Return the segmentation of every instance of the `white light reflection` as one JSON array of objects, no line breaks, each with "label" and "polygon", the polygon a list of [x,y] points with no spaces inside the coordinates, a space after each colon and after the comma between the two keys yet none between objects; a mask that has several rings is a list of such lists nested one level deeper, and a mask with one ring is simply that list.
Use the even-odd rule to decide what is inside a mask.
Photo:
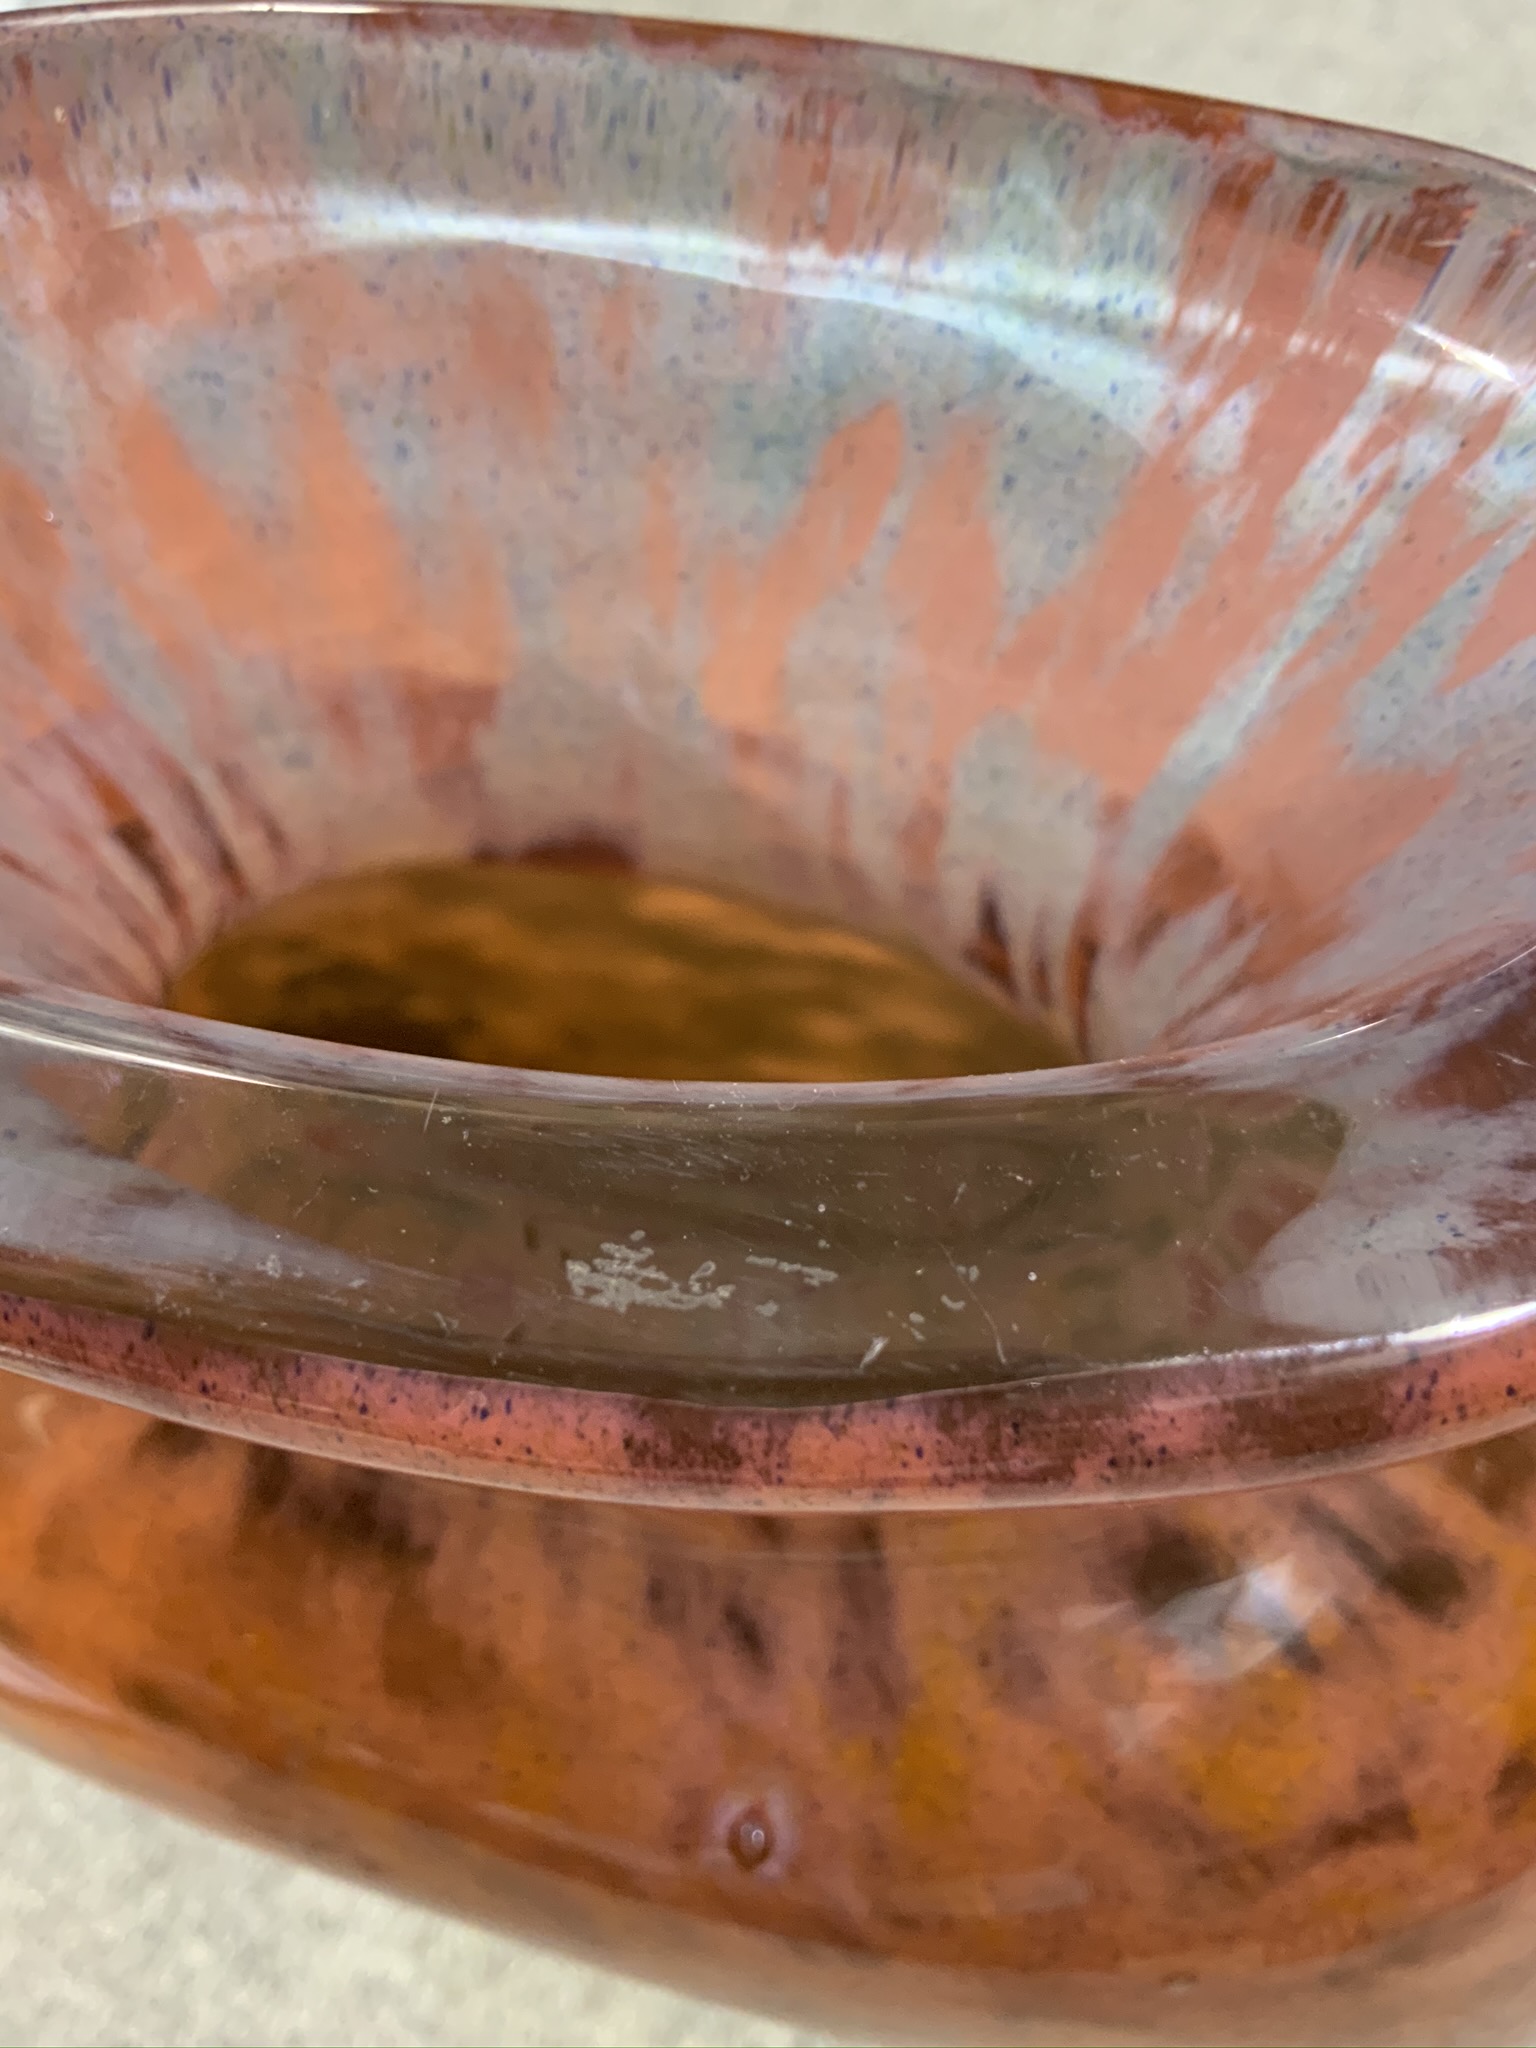
[{"label": "white light reflection", "polygon": [[1512,390],[1522,388],[1531,382],[1529,370],[1523,375],[1517,374],[1510,365],[1489,353],[1421,321],[1411,321],[1406,331],[1438,352],[1443,358],[1467,371],[1476,381],[1498,384]]},{"label": "white light reflection", "polygon": [[50,1051],[102,1061],[109,1064],[241,1084],[260,1088],[279,1089],[292,1085],[284,1081],[224,1064],[211,1055],[205,1060],[179,1059],[154,1048],[94,1040],[78,1031],[63,1028],[28,1025],[0,1015],[0,1043],[11,1042],[32,1045]]},{"label": "white light reflection", "polygon": [[1536,1301],[1521,1301],[1495,1309],[1454,1315],[1440,1322],[1420,1327],[1397,1339],[1397,1343],[1420,1348],[1462,1343],[1471,1338],[1492,1335],[1536,1319]]},{"label": "white light reflection", "polygon": [[1176,1643],[1186,1673],[1199,1682],[1222,1683],[1253,1670],[1304,1641],[1308,1625],[1329,1603],[1327,1594],[1304,1583],[1291,1556],[1285,1556],[1230,1578],[1177,1596],[1161,1608],[1151,1623],[1154,1632]]},{"label": "white light reflection", "polygon": [[23,1708],[39,1708],[64,1712],[84,1719],[101,1720],[109,1718],[107,1710],[97,1701],[56,1679],[8,1646],[0,1645],[0,1699],[8,1700]]}]

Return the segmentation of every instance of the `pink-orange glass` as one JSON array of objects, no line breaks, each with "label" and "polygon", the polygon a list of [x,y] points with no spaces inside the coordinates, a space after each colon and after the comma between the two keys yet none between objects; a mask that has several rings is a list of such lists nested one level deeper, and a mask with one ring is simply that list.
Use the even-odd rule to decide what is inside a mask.
[{"label": "pink-orange glass", "polygon": [[[0,1721],[14,1735],[222,1825],[602,1959],[863,2033],[1018,2041],[1523,2040],[1536,2014],[1536,965],[1536,192],[1524,174],[1418,144],[1075,80],[826,43],[490,10],[230,7],[32,13],[0,25]],[[656,874],[772,895],[983,969],[1081,1055],[1055,1072],[843,1087],[633,1083],[497,1070],[321,1045],[163,1013],[167,978],[248,907],[350,869],[597,844]]]}]

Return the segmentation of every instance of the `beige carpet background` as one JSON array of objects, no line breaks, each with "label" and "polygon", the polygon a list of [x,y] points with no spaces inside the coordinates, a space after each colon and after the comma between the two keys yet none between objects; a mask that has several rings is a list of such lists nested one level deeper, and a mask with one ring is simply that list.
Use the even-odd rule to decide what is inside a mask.
[{"label": "beige carpet background", "polygon": [[[696,2004],[505,1942],[209,1837],[0,1747],[0,2044],[297,2044],[297,2048],[436,2048],[436,2044],[651,2044],[665,2048],[714,2043],[773,2048],[814,2038],[757,2018]],[[1536,0],[1054,0],[676,0],[670,5],[634,9],[880,38],[1149,82],[1397,128],[1536,163]]]}]

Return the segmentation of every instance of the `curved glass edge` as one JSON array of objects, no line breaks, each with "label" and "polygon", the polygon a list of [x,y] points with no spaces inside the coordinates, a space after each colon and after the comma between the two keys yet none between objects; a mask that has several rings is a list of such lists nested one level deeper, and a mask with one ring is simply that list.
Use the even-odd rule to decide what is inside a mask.
[{"label": "curved glass edge", "polygon": [[452,1376],[325,1356],[210,1344],[181,1329],[12,1295],[0,1295],[0,1369],[236,1438],[367,1467],[576,1499],[755,1512],[945,1511],[1201,1495],[1374,1468],[1500,1435],[1536,1420],[1536,1353],[1529,1316],[1420,1343],[1277,1349],[1239,1359],[1186,1359],[1152,1367],[1099,1368],[955,1393],[786,1407],[712,1407],[692,1401]]},{"label": "curved glass edge", "polygon": [[[656,1090],[366,1055],[99,1003],[13,992],[0,1005],[0,1282],[18,1314],[117,1319],[160,1364],[134,1363],[122,1344],[39,1341],[16,1363],[137,1398],[184,1396],[213,1356],[243,1359],[234,1416],[278,1356],[327,1361],[326,1429],[375,1381],[402,1415],[537,1396],[593,1427],[635,1402],[736,1445],[808,1424],[870,1432],[870,1487],[908,1488],[903,1460],[923,1464],[886,1416],[923,1410],[940,1434],[992,1431],[993,1449],[937,1457],[955,1484],[1044,1486],[1024,1473],[1059,1414],[1083,1444],[1181,1412],[1268,1414],[1287,1468],[1328,1443],[1330,1402],[1353,1458],[1441,1428],[1496,1428],[1525,1402],[1523,1332],[1533,1308],[1531,1074],[1536,1072],[1535,973],[1525,958],[1468,985],[1426,992],[1373,1026],[1275,1034],[1176,1058],[894,1090]],[[1462,1391],[1420,1407],[1399,1383],[1432,1354]],[[1217,1464],[1272,1464],[1257,1439]]]}]

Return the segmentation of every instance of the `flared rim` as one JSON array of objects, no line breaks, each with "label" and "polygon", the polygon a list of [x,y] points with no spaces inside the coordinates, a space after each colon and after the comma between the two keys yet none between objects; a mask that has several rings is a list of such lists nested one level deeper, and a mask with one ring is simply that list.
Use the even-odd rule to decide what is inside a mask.
[{"label": "flared rim", "polygon": [[[1384,1006],[1339,1005],[1241,1037],[1059,1069],[898,1083],[661,1083],[506,1069],[337,1047],[17,981],[0,993],[0,1066],[77,1122],[46,1129],[29,1164],[0,1151],[0,1215],[24,1218],[0,1243],[0,1357],[13,1368],[246,1436],[386,1466],[600,1498],[803,1508],[1095,1499],[1257,1483],[1467,1440],[1536,1415],[1536,1278],[1514,1246],[1504,1264],[1470,1269],[1455,1294],[1425,1261],[1369,1306],[1290,1325],[1262,1298],[1140,1322],[1134,1270],[1114,1341],[1020,1341],[959,1255],[978,1233],[959,1204],[973,1156],[1000,1186],[1013,1131],[1078,1158],[1078,1145],[1115,1142],[1104,1115],[1152,1116],[1170,1163],[1224,1135],[1229,1152],[1262,1122],[1281,1183],[1296,1180],[1291,1106],[1370,1136],[1409,1054],[1436,1059],[1524,1016],[1533,950],[1523,942]],[[310,1191],[292,1188],[287,1213],[213,1239],[207,1200],[162,1204],[161,1266],[116,1227],[135,1203],[157,1207],[128,1137],[80,1143],[77,1097],[93,1075],[124,1099],[151,1079],[188,1123],[238,1099],[277,1151],[320,1105],[338,1111],[365,1178],[375,1159],[442,1174],[444,1131],[474,1139],[474,1197],[489,1209],[536,1139],[592,1212],[560,1267],[570,1298],[546,1303],[548,1327],[487,1373],[485,1274],[445,1281],[378,1257],[294,1251]],[[860,1150],[876,1137],[908,1148],[914,1186],[961,1188],[933,1235],[956,1332],[938,1372],[923,1309],[905,1310],[909,1378],[892,1377],[896,1340],[864,1335],[794,1287],[809,1273],[834,1191],[853,1216]],[[889,45],[492,7],[223,0],[192,7],[108,3],[31,9],[0,21],[0,43],[42,29],[155,21],[378,19],[412,33],[451,35],[457,22],[513,39],[670,38],[701,56],[722,45],[796,60],[869,60]],[[960,83],[1016,80],[1094,96],[1101,118],[1209,134],[1260,121],[1265,144],[1438,177],[1489,177],[1528,200],[1536,179],[1486,158],[1364,128],[970,58],[941,59]],[[1305,1165],[1345,1238],[1371,1197],[1369,1145]],[[648,1222],[662,1212],[696,1270],[670,1278],[619,1215],[629,1199]],[[742,1216],[721,1196],[742,1160],[770,1163],[783,1199]],[[1518,1111],[1521,1057],[1512,1053],[1507,1094],[1483,1114]],[[865,1275],[877,1293],[886,1253],[863,1229]],[[673,1320],[648,1350],[632,1333],[664,1308]],[[373,1321],[345,1306],[349,1288],[380,1296]],[[1025,1240],[1006,1287],[1037,1282]],[[1113,1215],[1099,1229],[1107,1258],[1118,1252]],[[762,1330],[784,1332],[781,1374]]]}]

